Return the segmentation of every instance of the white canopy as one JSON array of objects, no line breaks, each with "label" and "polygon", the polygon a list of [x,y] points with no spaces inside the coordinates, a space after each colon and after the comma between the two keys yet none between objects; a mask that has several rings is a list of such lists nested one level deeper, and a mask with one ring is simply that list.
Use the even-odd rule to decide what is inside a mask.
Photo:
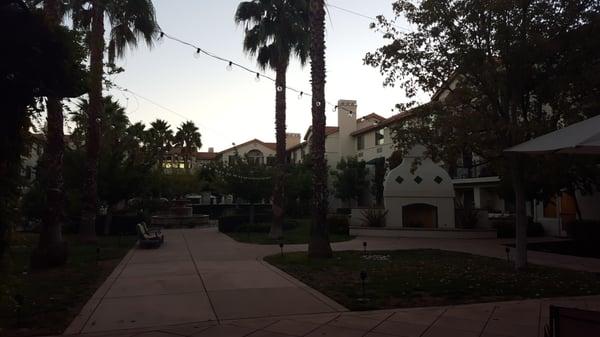
[{"label": "white canopy", "polygon": [[574,124],[520,144],[505,150],[505,152],[513,152],[537,154],[553,153],[576,154],[600,154],[600,115],[599,115]]}]

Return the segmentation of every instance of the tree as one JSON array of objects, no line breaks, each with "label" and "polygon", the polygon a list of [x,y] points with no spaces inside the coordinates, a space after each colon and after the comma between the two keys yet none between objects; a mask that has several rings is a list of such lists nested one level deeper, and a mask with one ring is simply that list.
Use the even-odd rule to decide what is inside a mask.
[{"label": "tree", "polygon": [[474,0],[424,1],[417,5],[404,0],[393,3],[396,16],[404,16],[417,30],[404,34],[383,17],[378,18],[378,27],[390,43],[365,56],[365,62],[379,68],[385,79],[384,85],[398,84],[413,98],[419,90],[430,92],[438,90],[450,92],[443,101],[437,100],[410,111],[414,118],[404,121],[395,131],[395,141],[399,150],[408,151],[414,143],[426,144],[428,157],[454,164],[464,154],[474,154],[480,161],[472,165],[488,164],[506,181],[511,182],[515,197],[517,236],[515,265],[517,269],[525,268],[527,262],[526,217],[525,202],[529,179],[535,166],[528,164],[533,160],[516,156],[503,156],[504,149],[586,117],[598,114],[600,85],[596,75],[599,68],[600,41],[591,37],[600,34],[600,6],[593,0],[581,0],[564,2],[536,0],[524,1],[483,2]]},{"label": "tree", "polygon": [[327,178],[328,171],[325,156],[325,127],[326,123],[325,108],[325,24],[325,8],[324,0],[310,0],[309,25],[311,39],[310,44],[311,76],[312,100],[312,136],[310,140],[310,151],[313,168],[313,210],[308,255],[314,258],[326,258],[332,256],[327,221],[328,201]]},{"label": "tree", "polygon": [[158,164],[158,168],[161,173],[163,169],[163,159],[164,157],[172,147],[173,136],[173,132],[170,126],[165,120],[158,119],[153,122],[149,125],[151,126],[146,136],[146,141],[150,152],[155,160]]},{"label": "tree", "polygon": [[[127,47],[136,47],[140,39],[144,40],[148,46],[152,46],[152,42],[158,32],[154,8],[151,0],[74,0],[73,13],[75,26],[89,31],[90,68],[89,95],[88,126],[86,144],[87,153],[86,172],[85,207],[82,218],[82,227],[79,235],[83,241],[96,241],[95,229],[95,222],[98,200],[97,190],[98,160],[100,148],[100,122],[99,117],[103,110],[103,63],[105,50],[108,49],[108,57],[109,63],[113,64],[116,57],[123,57]],[[111,25],[108,45],[104,41],[105,27],[104,22],[107,17]]]},{"label": "tree", "polygon": [[366,167],[366,162],[357,160],[354,156],[347,158],[342,158],[338,163],[336,167],[337,170],[332,171],[333,181],[333,186],[335,189],[335,196],[344,201],[348,201],[352,207],[352,201],[358,201],[364,192],[369,186],[369,182],[366,178],[369,173]]},{"label": "tree", "polygon": [[198,129],[192,121],[188,121],[181,124],[176,133],[174,139],[177,146],[181,147],[182,153],[184,157],[185,163],[185,168],[187,172],[189,172],[190,166],[190,156],[198,151],[202,146],[201,135],[198,131]]},{"label": "tree", "polygon": [[275,87],[276,91],[275,114],[276,144],[276,157],[278,168],[276,172],[272,196],[273,220],[269,236],[274,238],[281,237],[285,213],[284,209],[286,160],[286,74],[291,56],[296,56],[304,66],[308,58],[309,40],[309,34],[306,28],[308,24],[308,9],[306,0],[253,0],[241,2],[238,7],[235,16],[236,23],[245,25],[246,30],[243,49],[251,55],[256,55],[258,65],[264,70],[267,66],[276,72]]},{"label": "tree", "polygon": [[3,93],[2,106],[0,165],[1,186],[0,199],[0,256],[6,245],[5,235],[7,227],[14,218],[20,178],[21,155],[27,142],[32,114],[41,112],[43,105],[42,97],[47,97],[46,106],[49,121],[47,138],[49,146],[46,150],[44,166],[55,169],[52,179],[46,187],[46,192],[57,198],[47,205],[39,243],[32,256],[32,264],[36,267],[46,267],[61,264],[66,260],[66,250],[62,242],[60,230],[61,209],[60,204],[62,145],[62,113],[57,98],[64,97],[74,97],[82,94],[85,88],[84,84],[85,73],[81,65],[82,50],[78,43],[78,36],[61,25],[54,17],[54,9],[46,6],[45,11],[27,7],[24,1],[2,1],[0,23],[4,31],[14,31],[16,34],[6,34],[2,39],[2,44],[11,53],[4,53],[0,62],[0,88]]}]

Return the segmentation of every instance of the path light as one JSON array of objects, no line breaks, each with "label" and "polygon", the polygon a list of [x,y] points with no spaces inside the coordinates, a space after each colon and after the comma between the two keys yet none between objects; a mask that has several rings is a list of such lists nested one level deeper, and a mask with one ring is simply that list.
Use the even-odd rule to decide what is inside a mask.
[{"label": "path light", "polygon": [[366,255],[367,243],[365,240],[363,243],[363,250],[365,255]]},{"label": "path light", "polygon": [[281,257],[283,257],[283,251],[284,243],[280,241],[279,245],[280,249]]},{"label": "path light", "polygon": [[96,262],[98,263],[100,259],[100,247],[97,247],[96,250]]},{"label": "path light", "polygon": [[507,262],[510,263],[510,248],[508,247],[506,247],[505,250],[507,257]]},{"label": "path light", "polygon": [[365,286],[365,282],[367,278],[367,272],[364,270],[363,269],[360,273],[360,277],[361,279],[363,299],[366,300],[366,293]]}]

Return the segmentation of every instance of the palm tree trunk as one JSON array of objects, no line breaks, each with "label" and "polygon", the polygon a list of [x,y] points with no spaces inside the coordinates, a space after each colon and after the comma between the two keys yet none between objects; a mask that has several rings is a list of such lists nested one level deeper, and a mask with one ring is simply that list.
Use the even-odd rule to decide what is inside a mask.
[{"label": "palm tree trunk", "polygon": [[326,218],[328,209],[327,166],[325,158],[325,91],[325,44],[324,37],[325,15],[324,0],[310,0],[310,27],[311,37],[310,48],[311,70],[312,100],[312,136],[310,144],[310,152],[313,165],[313,209],[310,240],[308,250],[309,257],[326,258],[332,255]]},{"label": "palm tree trunk", "polygon": [[98,198],[97,195],[97,185],[98,163],[100,143],[100,121],[99,119],[103,109],[102,92],[103,70],[103,60],[105,43],[104,40],[104,11],[102,5],[96,1],[92,1],[92,28],[90,38],[90,74],[89,95],[88,126],[86,134],[86,153],[87,157],[86,166],[85,200],[80,231],[80,239],[85,242],[93,242],[97,241],[95,228]]},{"label": "palm tree trunk", "polygon": [[515,263],[515,268],[518,270],[524,270],[527,266],[527,228],[528,222],[526,214],[526,201],[525,192],[521,170],[517,155],[514,155],[509,158],[510,161],[511,177],[513,188],[515,192],[515,213],[516,253],[514,257]]},{"label": "palm tree trunk", "polygon": [[285,214],[284,203],[284,197],[286,165],[286,82],[287,62],[282,62],[277,66],[276,73],[276,79],[275,83],[276,89],[276,112],[275,116],[276,138],[276,152],[277,170],[275,170],[272,197],[272,205],[273,219],[269,235],[272,238],[279,238],[283,236],[283,226]]},{"label": "palm tree trunk", "polygon": [[[43,216],[38,244],[31,257],[31,265],[35,268],[45,268],[63,265],[67,258],[67,247],[62,237],[61,227],[63,200],[63,167],[64,145],[63,116],[61,101],[60,97],[48,96],[47,101],[47,124],[46,143],[42,161],[45,178],[46,206]],[[46,0],[44,4],[44,13],[49,26],[53,28],[60,24],[60,14],[57,0]]]}]

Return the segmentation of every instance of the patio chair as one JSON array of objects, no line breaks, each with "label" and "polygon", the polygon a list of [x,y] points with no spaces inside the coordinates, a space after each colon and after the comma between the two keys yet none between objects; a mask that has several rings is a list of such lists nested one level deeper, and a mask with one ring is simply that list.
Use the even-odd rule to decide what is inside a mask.
[{"label": "patio chair", "polygon": [[154,226],[150,226],[149,228],[145,222],[141,222],[146,234],[149,235],[158,236],[162,236],[162,228]]},{"label": "patio chair", "polygon": [[141,223],[137,223],[136,227],[138,234],[138,243],[140,248],[159,248],[162,244],[164,240],[164,236],[155,236],[147,235],[146,231]]}]

